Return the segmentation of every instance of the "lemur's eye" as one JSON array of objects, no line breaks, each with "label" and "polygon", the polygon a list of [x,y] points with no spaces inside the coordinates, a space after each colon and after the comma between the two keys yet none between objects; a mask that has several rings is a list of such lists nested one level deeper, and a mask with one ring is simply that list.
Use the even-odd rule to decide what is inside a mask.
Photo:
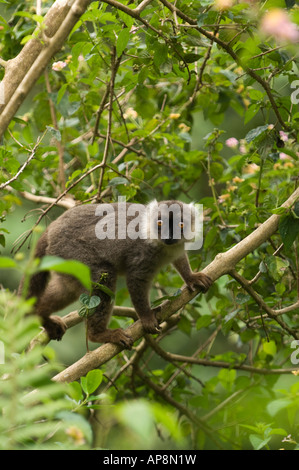
[{"label": "lemur's eye", "polygon": [[181,223],[180,221],[179,226],[181,229],[184,227],[184,223],[182,222]]},{"label": "lemur's eye", "polygon": [[157,222],[158,227],[161,227],[163,225],[163,221],[160,219],[158,219]]}]

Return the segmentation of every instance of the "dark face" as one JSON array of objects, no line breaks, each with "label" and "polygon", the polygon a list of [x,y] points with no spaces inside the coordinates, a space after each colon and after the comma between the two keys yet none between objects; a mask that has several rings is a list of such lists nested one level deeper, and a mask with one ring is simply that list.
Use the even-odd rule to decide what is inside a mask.
[{"label": "dark face", "polygon": [[161,241],[167,245],[173,245],[179,243],[183,241],[183,228],[184,226],[182,218],[181,209],[178,213],[174,213],[170,211],[170,212],[164,215],[163,213],[159,212],[157,223],[158,229],[158,236]]}]

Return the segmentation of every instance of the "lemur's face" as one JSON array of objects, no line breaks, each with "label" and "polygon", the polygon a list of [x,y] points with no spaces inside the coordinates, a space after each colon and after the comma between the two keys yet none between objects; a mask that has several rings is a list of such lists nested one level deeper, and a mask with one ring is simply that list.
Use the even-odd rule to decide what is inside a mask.
[{"label": "lemur's face", "polygon": [[195,207],[191,204],[185,204],[179,201],[163,201],[158,203],[154,201],[148,205],[148,218],[150,230],[150,239],[157,240],[167,245],[171,245],[183,243],[190,239],[194,236],[195,222]]}]

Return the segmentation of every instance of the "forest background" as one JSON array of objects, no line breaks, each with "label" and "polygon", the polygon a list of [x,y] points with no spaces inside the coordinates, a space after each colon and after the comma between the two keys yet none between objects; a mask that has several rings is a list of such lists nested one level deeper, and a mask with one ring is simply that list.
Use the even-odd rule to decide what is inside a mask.
[{"label": "forest background", "polygon": [[[299,230],[298,174],[299,80],[298,68],[299,10],[296,0],[192,1],[144,0],[140,2],[69,0],[0,1],[0,189],[1,193],[0,260],[0,447],[4,449],[90,448],[129,449],[299,449],[299,335],[298,328],[299,292],[298,234]],[[120,280],[115,301],[116,310],[110,326],[128,328],[135,341],[133,351],[122,351],[115,345],[89,345],[90,353],[86,353],[85,328],[78,311],[87,310],[80,302],[62,312],[69,328],[62,342],[48,344],[36,318],[28,315],[34,302],[15,296],[21,275],[30,276],[39,269],[59,270],[76,276],[89,286],[88,272],[78,265],[48,258],[37,265],[32,256],[37,237],[58,215],[76,204],[117,201],[119,196],[139,203],[172,198],[202,203],[205,211],[203,248],[189,254],[193,270],[203,269],[215,282],[207,294],[196,296],[183,287],[180,277],[170,265],[157,276],[152,294],[154,306],[162,302],[163,323],[161,336],[144,335],[131,305],[124,283]]]}]

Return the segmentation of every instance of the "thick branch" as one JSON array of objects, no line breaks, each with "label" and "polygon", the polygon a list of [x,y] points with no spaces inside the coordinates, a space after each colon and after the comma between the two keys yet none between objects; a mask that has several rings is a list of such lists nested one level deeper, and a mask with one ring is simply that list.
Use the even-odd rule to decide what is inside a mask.
[{"label": "thick branch", "polygon": [[[2,111],[25,76],[28,71],[35,61],[43,48],[42,41],[37,37],[28,41],[19,54],[14,58],[6,62],[1,61],[0,64],[5,67],[5,76],[2,82],[5,93],[5,104],[0,106],[0,111]],[[52,38],[69,11],[71,6],[72,1],[57,0],[49,10],[44,20],[44,29],[43,33],[44,37]]]},{"label": "thick branch", "polygon": [[[67,209],[69,209],[75,206],[76,204],[75,200],[72,198],[67,196],[58,201],[54,198],[39,195],[31,194],[30,192],[24,191],[18,191],[18,194],[25,199],[34,203],[47,204],[58,206]],[[15,191],[12,187],[8,186],[7,185],[6,190],[11,191]]]},{"label": "thick branch", "polygon": [[91,0],[77,0],[73,1],[57,0],[53,6],[49,11],[45,19],[46,30],[45,31],[49,40],[42,44],[42,38],[29,41],[18,56],[10,61],[5,69],[5,75],[2,84],[4,92],[4,103],[0,120],[0,138],[1,138],[11,120],[35,83],[41,75],[54,54],[61,48],[75,24],[87,8]]},{"label": "thick branch", "polygon": [[[36,36],[27,43],[19,54],[14,58],[8,61],[1,60],[0,64],[5,68],[5,76],[1,83],[1,88],[3,91],[4,99],[0,106],[0,139],[17,110],[55,53],[60,50],[75,24],[91,2],[91,0],[56,0],[45,17],[42,27],[42,31],[35,31]],[[134,18],[138,18],[143,9],[149,4],[151,0],[143,0],[135,10],[125,7],[124,11],[129,12]]]},{"label": "thick branch", "polygon": [[[235,267],[237,263],[257,248],[276,232],[278,227],[280,215],[273,215],[262,224],[252,233],[225,253],[218,254],[212,262],[208,266],[203,269],[204,273],[210,276],[213,282],[221,276],[232,271]],[[54,380],[63,382],[76,380],[87,373],[88,371],[98,367],[107,362],[119,353],[122,349],[121,347],[113,344],[107,343],[93,351],[88,353],[75,363],[54,377]],[[181,295],[172,300],[167,300],[162,304],[160,316],[161,320],[165,320],[182,308],[196,296],[200,292],[190,292],[186,287],[182,289]],[[134,342],[144,336],[144,331],[139,319],[125,331],[132,337]],[[282,207],[287,208],[291,207],[299,198],[299,187],[285,202]]]},{"label": "thick branch", "polygon": [[[67,329],[71,328],[83,322],[83,317],[79,316],[78,311],[73,311],[63,317],[62,318],[65,324]],[[114,306],[112,315],[123,317],[121,316],[129,317],[137,321],[137,316],[136,312],[133,308],[127,307],[118,306]],[[30,344],[29,349],[33,349],[37,344],[42,345],[46,345],[50,341],[46,332],[43,328],[42,331],[35,337],[33,339]]]}]

